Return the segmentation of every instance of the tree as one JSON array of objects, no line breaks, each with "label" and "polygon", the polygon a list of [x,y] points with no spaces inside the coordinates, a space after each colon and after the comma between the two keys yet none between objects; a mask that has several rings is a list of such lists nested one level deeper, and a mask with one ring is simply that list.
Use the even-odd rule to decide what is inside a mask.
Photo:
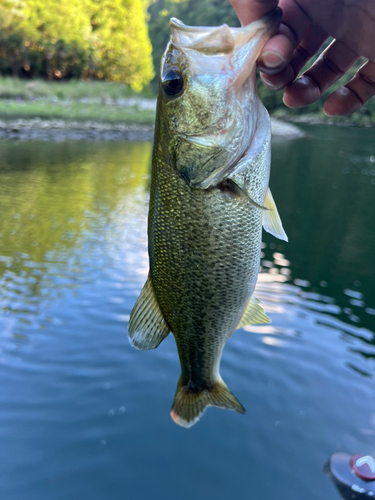
[{"label": "tree", "polygon": [[0,0],[0,66],[10,66],[13,74],[15,77],[17,75],[22,64],[23,54],[24,48],[23,39],[20,27],[20,23],[23,18],[22,7],[23,9],[24,3],[20,0]]},{"label": "tree", "polygon": [[151,54],[152,50],[147,28],[145,7],[141,0],[92,0],[91,6],[93,34],[94,53],[98,66],[98,77],[118,81],[124,81],[132,86],[135,90],[139,90],[153,78],[153,70]]},{"label": "tree", "polygon": [[65,71],[63,61],[68,45],[70,51],[89,50],[90,46],[91,28],[89,14],[87,10],[88,4],[88,0],[60,0],[57,2],[54,0],[26,0],[22,12],[24,17],[21,26],[27,39],[27,46],[31,46],[31,50],[43,52],[45,65],[45,71],[50,79],[58,72],[61,74]]},{"label": "tree", "polygon": [[153,69],[151,55],[152,50],[146,22],[148,0],[0,0],[0,63],[3,73],[9,73],[9,64],[13,70],[16,75],[21,68],[32,76],[41,74],[53,78],[76,76],[113,80],[130,84],[135,90],[139,90],[153,78]]}]

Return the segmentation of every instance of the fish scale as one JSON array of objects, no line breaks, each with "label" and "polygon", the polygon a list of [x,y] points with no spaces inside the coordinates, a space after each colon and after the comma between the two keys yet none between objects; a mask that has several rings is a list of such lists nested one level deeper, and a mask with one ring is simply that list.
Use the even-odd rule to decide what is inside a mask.
[{"label": "fish scale", "polygon": [[189,188],[188,184],[170,168],[170,172],[157,168],[160,161],[156,156],[153,163],[150,200],[149,233],[150,274],[155,290],[156,296],[164,317],[175,336],[182,367],[182,381],[185,386],[191,377],[196,384],[205,389],[211,389],[217,381],[217,368],[224,343],[235,329],[254,289],[259,266],[262,212],[245,199],[219,189],[209,191]]}]

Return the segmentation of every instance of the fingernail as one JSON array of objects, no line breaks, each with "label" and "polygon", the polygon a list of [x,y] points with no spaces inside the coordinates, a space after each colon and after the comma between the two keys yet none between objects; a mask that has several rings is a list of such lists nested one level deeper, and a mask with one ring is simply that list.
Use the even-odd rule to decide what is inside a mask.
[{"label": "fingernail", "polygon": [[265,67],[270,68],[275,68],[282,65],[285,61],[283,57],[280,54],[273,51],[268,51],[264,53],[263,53],[261,58],[263,63]]},{"label": "fingernail", "polygon": [[284,92],[282,99],[282,100],[285,106],[286,105],[288,107],[292,107],[291,105],[287,103],[287,100]]},{"label": "fingernail", "polygon": [[261,78],[262,81],[269,89],[277,91],[281,88],[277,85],[275,85],[272,83],[266,78],[262,75]]}]

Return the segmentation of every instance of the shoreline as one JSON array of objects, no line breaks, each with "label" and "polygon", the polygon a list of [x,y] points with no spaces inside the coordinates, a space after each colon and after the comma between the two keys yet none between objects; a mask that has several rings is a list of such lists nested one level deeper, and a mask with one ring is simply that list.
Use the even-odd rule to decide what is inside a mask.
[{"label": "shoreline", "polygon": [[358,123],[353,122],[350,118],[344,116],[330,117],[317,113],[309,113],[298,115],[282,113],[276,113],[274,116],[276,120],[284,122],[296,124],[319,125],[332,125],[342,127],[365,128],[365,129],[374,127],[374,125],[371,121]]},{"label": "shoreline", "polygon": [[0,120],[0,140],[37,141],[52,141],[59,142],[69,140],[86,140],[90,141],[97,140],[111,141],[134,140],[146,141],[147,140],[152,140],[154,127],[150,125],[131,124],[123,122],[116,123],[110,122],[102,122],[91,120],[84,121],[57,119],[25,118]]},{"label": "shoreline", "polygon": [[[0,140],[27,141],[54,141],[59,142],[69,140],[74,140],[79,141],[83,140],[90,141],[100,140],[107,141],[123,141],[128,140],[149,141],[153,139],[154,125],[148,125],[134,124],[123,122],[101,122],[93,120],[82,121],[58,119],[24,118],[0,120]],[[273,138],[293,139],[305,136],[303,131],[295,125],[278,119],[271,118],[272,134]]]},{"label": "shoreline", "polygon": [[[100,97],[96,96],[84,97],[72,94],[60,100],[56,96],[42,97],[35,97],[31,99],[0,99],[0,140],[41,141],[49,141],[60,142],[69,140],[78,141],[84,140],[89,141],[101,140],[106,141],[113,141],[136,140],[143,141],[152,140],[153,136],[156,107],[156,98],[137,96],[129,97],[110,95]],[[303,125],[329,125],[361,127],[371,127],[372,123],[354,123],[351,119],[344,117],[328,117],[318,113],[307,113],[298,115],[279,109],[271,116],[272,132],[272,138],[276,141],[280,139],[293,139],[304,136]],[[87,92],[91,89],[83,89]]]}]

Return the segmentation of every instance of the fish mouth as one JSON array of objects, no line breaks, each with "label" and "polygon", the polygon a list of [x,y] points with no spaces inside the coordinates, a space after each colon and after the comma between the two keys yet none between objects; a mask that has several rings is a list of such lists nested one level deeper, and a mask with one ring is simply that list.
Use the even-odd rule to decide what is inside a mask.
[{"label": "fish mouth", "polygon": [[277,28],[281,20],[282,14],[281,8],[277,7],[258,20],[254,21],[248,25],[244,27],[238,28],[230,28],[225,24],[221,26],[217,27],[195,26],[190,26],[186,25],[176,18],[172,17],[170,20],[170,25],[171,29],[175,29],[186,33],[205,35],[211,33],[218,31],[216,30],[224,29],[224,27],[229,28],[231,32],[239,33],[243,30],[248,31],[250,26],[252,29],[264,26],[271,30]]},{"label": "fish mouth", "polygon": [[282,15],[282,11],[278,6],[260,19],[240,28],[232,28],[225,24],[218,27],[190,26],[184,24],[176,18],[170,18],[171,36],[171,40],[175,46],[204,53],[208,55],[221,53],[223,54],[232,52],[237,48],[247,43],[251,40],[256,42],[261,38],[265,40],[274,34],[280,23]]},{"label": "fish mouth", "polygon": [[231,74],[231,83],[239,88],[255,69],[256,62],[266,41],[273,35],[279,25],[283,11],[278,7],[260,19],[240,28],[232,28],[225,24],[218,27],[190,26],[185,25],[179,20],[175,18],[170,19],[171,33],[171,45],[185,53],[189,61],[189,68],[192,75],[197,75],[210,73],[221,75],[226,72]]}]

